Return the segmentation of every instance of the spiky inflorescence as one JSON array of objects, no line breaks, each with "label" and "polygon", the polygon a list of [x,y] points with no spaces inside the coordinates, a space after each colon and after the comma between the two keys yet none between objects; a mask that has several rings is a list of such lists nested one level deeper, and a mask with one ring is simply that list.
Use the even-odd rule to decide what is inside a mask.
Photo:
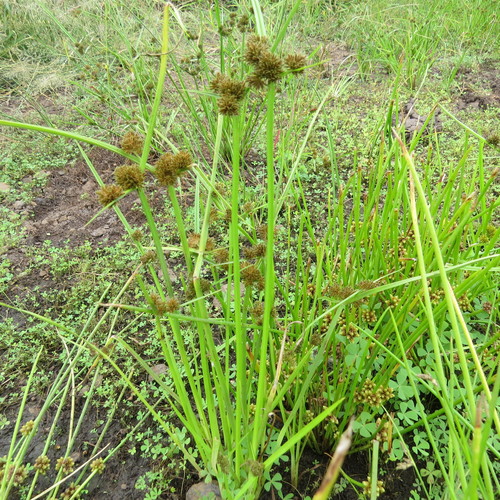
[{"label": "spiky inflorescence", "polygon": [[238,30],[243,33],[249,31],[250,29],[250,20],[248,15],[246,14],[242,14],[238,20],[237,25]]},{"label": "spiky inflorescence", "polygon": [[236,100],[240,101],[244,97],[246,89],[246,85],[244,81],[240,81],[234,80],[230,78],[224,78],[219,87],[219,93],[223,96],[233,96]]},{"label": "spiky inflorescence", "polygon": [[248,462],[249,470],[252,475],[257,477],[261,477],[263,475],[264,471],[264,465],[260,462],[255,460],[251,460],[249,461]]},{"label": "spiky inflorescence", "polygon": [[260,225],[256,227],[256,231],[257,235],[260,239],[265,240],[267,239],[268,231],[268,225],[266,224],[260,224]]},{"label": "spiky inflorescence", "polygon": [[316,332],[317,333],[312,334],[309,341],[312,346],[318,346],[320,345],[322,340],[321,335]]},{"label": "spiky inflorescence", "polygon": [[253,74],[248,75],[246,79],[247,85],[257,90],[261,90],[265,88],[266,87],[266,83],[260,76],[255,73],[251,73]]},{"label": "spiky inflorescence", "polygon": [[239,104],[245,95],[246,87],[246,82],[235,80],[219,73],[218,72],[210,84],[211,89],[218,93],[220,96],[217,102],[219,113],[226,116],[236,116],[239,112]]},{"label": "spiky inflorescence", "polygon": [[173,163],[178,175],[179,175],[186,171],[193,163],[192,157],[189,152],[184,151],[180,151],[174,155],[173,159]]},{"label": "spiky inflorescence", "polygon": [[282,76],[283,72],[283,68],[282,61],[279,57],[274,54],[270,52],[266,52],[260,59],[256,67],[256,75],[262,79],[270,83],[278,81]]},{"label": "spiky inflorescence", "polygon": [[254,286],[261,291],[264,287],[264,279],[259,269],[254,265],[250,265],[247,263],[243,263],[241,271],[242,282],[243,281],[245,285],[250,287]]},{"label": "spiky inflorescence", "polygon": [[344,287],[338,283],[333,283],[325,288],[324,294],[333,298],[343,300],[350,296],[356,292],[356,290],[350,286]]},{"label": "spiky inflorescence", "polygon": [[252,65],[256,66],[259,62],[264,54],[268,52],[269,43],[266,37],[262,37],[257,35],[252,35],[248,40],[246,46],[244,57],[245,62]]},{"label": "spiky inflorescence", "polygon": [[161,185],[168,186],[173,185],[178,177],[182,175],[193,163],[191,155],[188,152],[182,151],[174,155],[170,153],[163,154],[156,164],[156,176]]},{"label": "spiky inflorescence", "polygon": [[188,246],[191,248],[198,249],[199,247],[201,236],[199,233],[191,233],[188,237]]},{"label": "spiky inflorescence", "polygon": [[214,253],[214,261],[218,264],[226,264],[229,260],[229,253],[228,249],[224,248],[218,248]]},{"label": "spiky inflorescence", "polygon": [[99,189],[96,193],[99,201],[103,206],[107,206],[119,198],[123,194],[123,190],[121,186],[114,184],[106,185]]},{"label": "spiky inflorescence", "polygon": [[230,462],[227,456],[219,452],[217,459],[217,464],[220,468],[221,471],[225,474],[229,474],[231,470],[231,467]]},{"label": "spiky inflorescence", "polygon": [[154,293],[150,294],[150,299],[152,303],[158,314],[158,315],[163,316],[166,312],[170,312],[168,310],[167,302],[161,298],[158,294]]},{"label": "spiky inflorescence", "polygon": [[144,236],[143,232],[139,229],[137,229],[131,232],[130,236],[134,241],[138,242],[142,240]]},{"label": "spiky inflorescence", "polygon": [[123,165],[116,168],[115,173],[115,178],[116,182],[122,189],[127,190],[132,189],[136,189],[140,188],[143,184],[144,180],[144,174],[137,165]]},{"label": "spiky inflorescence", "polygon": [[[192,277],[187,283],[187,285],[185,293],[187,300],[190,300],[196,297],[196,289]],[[207,281],[209,280],[203,278],[199,278],[199,280],[198,280],[201,291],[203,294],[207,293],[210,289],[210,281]]]},{"label": "spiky inflorescence", "polygon": [[363,280],[357,284],[357,287],[363,290],[370,290],[379,286],[376,282],[369,280]]},{"label": "spiky inflorescence", "polygon": [[300,73],[304,71],[304,66],[306,66],[306,57],[301,54],[288,54],[285,59],[285,67],[291,71],[296,73]]},{"label": "spiky inflorescence", "polygon": [[166,311],[167,312],[169,313],[173,313],[179,309],[180,303],[178,299],[170,297],[165,301]]},{"label": "spiky inflorescence", "polygon": [[264,303],[262,302],[256,302],[250,310],[250,313],[254,319],[257,325],[262,325],[263,321],[264,309]]},{"label": "spiky inflorescence", "polygon": [[140,258],[141,263],[145,265],[146,264],[150,263],[156,260],[156,252],[152,250],[148,250],[150,251],[145,252]]},{"label": "spiky inflorescence", "polygon": [[221,115],[228,116],[234,116],[238,115],[239,111],[239,102],[234,96],[230,95],[224,95],[219,98],[217,102],[218,106],[218,110]]},{"label": "spiky inflorescence", "polygon": [[214,78],[210,81],[209,85],[210,89],[217,93],[220,93],[220,90],[221,86],[227,77],[223,75],[219,72],[217,72]]},{"label": "spiky inflorescence", "polygon": [[250,259],[261,257],[264,257],[266,252],[266,244],[264,243],[260,243],[247,248],[246,247],[243,251],[245,258]]},{"label": "spiky inflorescence", "polygon": [[140,135],[132,131],[128,131],[123,137],[121,143],[121,148],[128,153],[135,154],[141,154],[144,144],[144,140]]},{"label": "spiky inflorescence", "polygon": [[174,184],[177,177],[177,172],[174,160],[174,155],[167,153],[162,155],[156,163],[156,176],[160,184],[165,186],[169,186]]}]

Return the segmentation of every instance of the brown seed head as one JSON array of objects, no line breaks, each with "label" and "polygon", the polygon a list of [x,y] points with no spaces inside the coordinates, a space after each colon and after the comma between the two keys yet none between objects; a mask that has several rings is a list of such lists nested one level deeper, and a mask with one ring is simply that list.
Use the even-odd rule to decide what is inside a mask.
[{"label": "brown seed head", "polygon": [[268,224],[262,224],[258,226],[257,225],[256,232],[259,238],[264,240],[267,239]]},{"label": "brown seed head", "polygon": [[117,184],[124,190],[135,189],[142,187],[144,180],[144,174],[137,165],[124,165],[116,168],[115,173],[115,179]]},{"label": "brown seed head", "polygon": [[287,69],[291,71],[296,73],[300,73],[304,71],[304,67],[307,63],[305,55],[299,54],[288,54],[285,59],[285,65]]},{"label": "brown seed head", "polygon": [[234,116],[238,115],[239,111],[239,105],[238,101],[234,96],[228,95],[224,95],[217,100],[218,108],[220,114],[226,116]]},{"label": "brown seed head", "polygon": [[150,299],[153,305],[157,312],[160,316],[164,315],[167,311],[167,306],[166,301],[161,299],[161,298],[158,294],[154,293],[150,294]]},{"label": "brown seed head", "polygon": [[[187,299],[190,300],[196,297],[196,291],[194,283],[192,278],[188,281],[185,294]],[[199,283],[201,291],[203,294],[207,293],[210,289],[210,283],[207,279],[201,278],[200,277],[199,282]]]},{"label": "brown seed head", "polygon": [[173,160],[173,165],[178,175],[179,175],[186,171],[193,163],[191,155],[185,151],[181,151],[174,155]]},{"label": "brown seed head", "polygon": [[121,143],[121,148],[128,153],[135,154],[140,154],[142,151],[144,145],[144,141],[140,135],[132,131],[128,131],[123,137]]},{"label": "brown seed head", "polygon": [[266,83],[258,74],[254,73],[253,73],[249,75],[248,75],[246,79],[247,85],[257,90],[261,90],[265,88],[266,87]]},{"label": "brown seed head", "polygon": [[138,242],[141,241],[144,236],[142,231],[139,229],[135,229],[130,235],[130,236],[133,240]]},{"label": "brown seed head", "polygon": [[252,35],[248,40],[246,45],[246,49],[244,54],[244,58],[245,62],[254,66],[258,64],[262,57],[268,50],[269,44],[267,38],[256,35]]},{"label": "brown seed head", "polygon": [[214,259],[216,263],[220,264],[227,263],[229,260],[229,251],[225,248],[218,248],[214,253]]},{"label": "brown seed head", "polygon": [[257,76],[266,81],[270,83],[278,81],[282,77],[283,71],[283,67],[282,62],[280,58],[274,54],[270,52],[265,52],[261,57],[256,68],[256,72]]},{"label": "brown seed head", "polygon": [[243,263],[241,271],[241,275],[242,279],[245,285],[250,287],[255,286],[258,290],[262,290],[264,287],[264,279],[259,269],[255,265],[251,265],[247,263]]},{"label": "brown seed head", "polygon": [[249,466],[249,470],[252,475],[257,477],[261,477],[263,475],[265,468],[264,470],[264,466],[261,462],[254,460],[252,460],[248,462]]},{"label": "brown seed head", "polygon": [[363,290],[368,290],[378,287],[376,286],[380,286],[375,282],[370,280],[366,280],[359,282],[357,285],[357,287]]},{"label": "brown seed head", "polygon": [[143,265],[150,263],[156,260],[156,255],[155,251],[151,250],[146,252],[140,257],[140,260]]},{"label": "brown seed head", "polygon": [[244,81],[239,81],[228,78],[225,78],[221,83],[219,87],[219,93],[223,96],[230,96],[234,97],[238,101],[242,99],[245,94],[246,86]]},{"label": "brown seed head", "polygon": [[199,233],[191,233],[188,237],[188,246],[191,248],[198,249],[199,247],[201,237]]},{"label": "brown seed head", "polygon": [[166,312],[171,313],[173,313],[179,309],[180,303],[178,299],[174,298],[169,298],[165,301],[166,311]]},{"label": "brown seed head", "polygon": [[96,193],[99,201],[103,206],[107,206],[116,200],[122,195],[124,191],[120,186],[115,184],[106,185],[99,189]]},{"label": "brown seed head", "polygon": [[249,17],[247,14],[242,14],[239,19],[237,23],[237,28],[238,26],[239,31],[243,33],[249,30],[249,26],[250,22]]},{"label": "brown seed head", "polygon": [[175,160],[173,154],[167,153],[160,157],[160,158],[156,163],[156,168],[155,173],[158,180],[161,185],[165,186],[169,186],[174,184],[177,177],[177,168]]},{"label": "brown seed head", "polygon": [[219,94],[221,93],[221,87],[223,84],[227,79],[227,77],[223,75],[219,72],[217,72],[215,76],[211,81],[209,85],[210,89]]}]

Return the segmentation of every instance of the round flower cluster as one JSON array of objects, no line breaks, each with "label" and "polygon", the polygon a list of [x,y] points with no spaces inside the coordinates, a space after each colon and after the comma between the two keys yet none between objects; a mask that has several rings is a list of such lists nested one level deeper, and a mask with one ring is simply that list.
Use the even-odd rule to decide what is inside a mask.
[{"label": "round flower cluster", "polygon": [[121,143],[121,148],[128,153],[135,154],[140,154],[142,151],[144,145],[144,141],[142,137],[135,132],[129,131],[123,136]]},{"label": "round flower cluster", "polygon": [[393,388],[387,387],[380,387],[376,389],[375,384],[371,379],[366,379],[361,389],[356,390],[354,398],[356,402],[360,402],[365,403],[373,407],[377,407],[381,405],[394,396]]},{"label": "round flower cluster", "polygon": [[210,84],[210,88],[219,95],[218,104],[219,113],[226,116],[233,116],[238,115],[239,111],[240,103],[245,96],[246,88],[245,82],[235,80],[219,73],[218,72]]},{"label": "round flower cluster", "polygon": [[156,165],[156,176],[160,184],[164,186],[170,186],[174,184],[177,178],[179,178],[193,163],[191,155],[188,152],[182,151],[176,154],[167,153],[161,156]]}]

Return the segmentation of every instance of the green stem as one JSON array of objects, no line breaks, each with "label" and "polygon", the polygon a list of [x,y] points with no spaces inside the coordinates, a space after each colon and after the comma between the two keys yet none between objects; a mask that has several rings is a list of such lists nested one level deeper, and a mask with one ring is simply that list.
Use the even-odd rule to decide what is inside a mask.
[{"label": "green stem", "polygon": [[[274,238],[275,216],[275,194],[274,149],[274,110],[276,89],[274,83],[269,86],[267,97],[266,134],[267,178],[267,238],[265,266],[264,315],[259,358],[260,364],[256,402],[255,422],[266,422],[268,408],[270,401],[265,403],[267,388],[267,367],[268,351],[270,336],[272,311],[274,303]],[[267,426],[255,424],[253,429],[252,450],[252,459],[258,457],[261,451],[260,447]]]},{"label": "green stem", "polygon": [[142,171],[144,171],[146,167],[157,118],[162,96],[167,69],[168,54],[169,46],[169,21],[170,5],[168,2],[164,7],[163,15],[162,36],[162,42],[159,73],[157,80],[155,97],[149,118],[147,131],[143,149],[139,165]]},{"label": "green stem", "polygon": [[181,245],[185,260],[188,273],[191,276],[193,268],[191,258],[191,254],[187,238],[181,209],[177,198],[176,193],[174,186],[169,186],[168,191],[170,200],[174,211],[174,215],[176,220],[176,225],[179,236],[180,237]]},{"label": "green stem", "polygon": [[126,158],[134,162],[137,162],[137,157],[125,152],[121,149],[106,142],[84,136],[74,132],[70,132],[54,128],[6,120],[0,120],[0,126],[12,127],[13,128],[18,128],[56,135],[63,137],[90,144],[110,151]]},{"label": "green stem", "polygon": [[246,350],[247,337],[245,328],[242,324],[241,297],[241,278],[240,259],[238,218],[240,191],[240,134],[242,117],[239,115],[233,118],[232,129],[233,134],[232,153],[232,186],[231,209],[230,244],[230,260],[232,261],[233,285],[228,284],[227,301],[230,302],[232,293],[234,304],[234,320],[236,363],[236,382],[237,386],[235,416],[234,438],[235,448],[235,475],[239,480],[243,458],[241,442],[243,422],[245,412],[247,383],[246,370]]}]

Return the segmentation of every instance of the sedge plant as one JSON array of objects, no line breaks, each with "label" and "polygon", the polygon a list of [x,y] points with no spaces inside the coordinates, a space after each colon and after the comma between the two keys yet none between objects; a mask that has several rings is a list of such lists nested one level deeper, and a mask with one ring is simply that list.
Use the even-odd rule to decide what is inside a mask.
[{"label": "sedge plant", "polygon": [[[276,134],[277,88],[306,65],[302,58],[289,59],[288,68],[277,54],[287,28],[300,3],[295,1],[290,12],[279,2],[278,32],[270,31],[257,0],[251,2],[256,30],[232,45],[236,63],[221,49],[218,74],[209,86],[189,93],[186,82],[171,75],[192,115],[199,109],[192,95],[197,95],[210,127],[207,135],[204,120],[196,122],[203,140],[210,148],[211,165],[175,147],[161,128],[162,95],[169,57],[169,17],[172,12],[184,31],[181,14],[171,5],[165,7],[159,70],[154,98],[145,102],[141,120],[145,139],[130,131],[119,147],[72,132],[4,121],[0,124],[54,134],[117,152],[127,162],[116,171],[116,185],[105,185],[97,167],[84,155],[101,188],[98,195],[105,209],[114,209],[142,255],[140,270],[134,277],[142,293],[143,304],[113,302],[108,309],[148,315],[174,385],[168,386],[121,334],[115,333],[111,340],[156,381],[179,421],[191,435],[197,452],[182,447],[187,459],[201,477],[218,482],[223,498],[257,498],[270,469],[285,456],[290,456],[292,485],[298,485],[301,456],[306,446],[330,454],[343,434],[354,451],[372,450],[372,471],[365,490],[373,499],[380,489],[378,474],[383,460],[415,459],[403,439],[413,431],[424,428],[450,499],[460,494],[490,498],[496,486],[492,457],[499,453],[489,439],[492,429],[498,429],[496,369],[490,370],[495,318],[491,315],[485,335],[472,337],[467,322],[473,323],[474,305],[492,293],[499,260],[497,249],[499,230],[492,226],[492,216],[499,203],[487,200],[496,174],[488,175],[484,162],[484,141],[477,133],[478,153],[470,168],[473,147],[466,138],[461,159],[444,175],[439,163],[424,157],[421,177],[410,154],[422,153],[428,140],[439,151],[438,136],[423,137],[432,117],[405,145],[405,130],[391,131],[397,88],[384,125],[371,142],[376,145],[367,168],[360,163],[356,154],[347,177],[339,171],[335,148],[335,130],[326,119],[325,169],[316,175],[329,190],[318,208],[308,195],[307,175],[301,177],[303,158],[324,105],[341,87],[328,89],[306,126],[296,127],[305,136],[298,140],[293,133]],[[256,126],[264,135],[265,199],[247,211],[242,202],[245,189],[243,154]],[[165,189],[176,225],[176,236],[163,235],[146,181],[151,173]],[[173,441],[177,440],[175,429],[141,392],[137,383],[105,348],[91,347],[112,365]],[[123,196],[137,196],[147,221],[148,235],[139,239],[119,209]],[[188,181],[194,179],[195,230],[192,234],[181,203]],[[399,58],[394,70],[414,84],[425,75],[428,66],[402,67]],[[171,255],[179,256],[185,268],[182,291],[170,281]],[[419,61],[436,48],[423,32],[421,48],[411,36],[405,41],[407,50],[415,48]],[[432,438],[432,424],[444,416],[448,435],[445,446]],[[317,498],[326,498],[341,466],[337,460]],[[216,245],[213,235],[213,216],[227,232]],[[229,162],[230,189],[223,192],[219,180],[226,180],[221,158]],[[251,94],[258,89],[263,120],[257,120]],[[151,150],[161,151],[162,140],[172,149],[152,164]],[[424,405],[436,397],[442,408],[426,416]],[[422,418],[404,410],[410,397]],[[278,232],[284,220],[287,234],[284,242]],[[218,4],[218,27],[225,23]],[[211,306],[215,297],[220,305],[217,313]],[[202,55],[200,66],[208,74]]]},{"label": "sedge plant", "polygon": [[[219,93],[217,128],[211,176],[201,178],[208,190],[200,236],[195,243],[187,234],[175,187],[184,170],[195,169],[190,155],[181,151],[164,154],[153,167],[148,163],[167,67],[170,4],[165,6],[159,74],[144,141],[132,132],[124,137],[121,148],[71,133],[45,127],[9,124],[64,136],[119,152],[131,162],[115,169],[116,185],[104,185],[95,167],[88,162],[101,187],[97,195],[104,206],[115,208],[130,235],[132,231],[119,211],[118,202],[124,195],[137,194],[147,221],[151,242],[148,246],[138,241],[143,267],[149,271],[154,292],[150,289],[149,279],[139,273],[135,278],[144,295],[145,307],[114,303],[109,306],[150,314],[175,390],[169,389],[155,376],[175,414],[191,435],[201,462],[201,468],[186,449],[187,457],[202,476],[216,478],[224,498],[256,498],[262,486],[264,474],[292,447],[305,438],[312,429],[335,409],[339,402],[334,402],[288,439],[284,433],[277,434],[271,417],[277,409],[283,392],[279,386],[283,353],[279,346],[284,342],[272,314],[275,297],[274,237],[275,227],[274,118],[276,83],[285,72],[285,65],[268,42],[259,3],[253,2],[258,34],[245,47],[247,61],[254,67],[253,81],[266,87],[266,128],[267,187],[265,249],[259,266],[240,262],[241,221],[238,213],[241,187],[241,133],[244,117],[239,108],[246,86],[221,74],[215,88]],[[230,201],[222,204],[230,212],[226,294],[221,294],[225,318],[211,318],[207,306],[207,281],[202,275],[210,248],[207,234],[224,126],[228,121],[232,123],[231,161],[232,183]],[[185,315],[178,312],[180,304],[170,280],[162,239],[144,184],[145,172],[151,172],[167,190],[177,223],[179,241],[186,267],[185,294]],[[173,429],[144,397],[130,376],[124,373],[107,350],[91,346],[112,365],[173,440],[175,436]],[[254,294],[262,295],[263,304],[262,322],[257,325],[248,317],[249,305]],[[111,340],[123,348],[152,375],[139,355],[120,335],[114,335]],[[306,64],[302,56],[286,60],[290,72],[299,70]],[[196,336],[187,344],[183,325],[187,322],[195,329]],[[288,385],[302,381],[297,369],[288,379]],[[295,418],[297,409],[288,416],[283,412],[280,418]],[[285,30],[295,9],[282,23]],[[238,292],[243,286],[246,290],[243,297]],[[193,263],[193,246],[197,257]],[[161,276],[152,261],[158,264]]]}]

